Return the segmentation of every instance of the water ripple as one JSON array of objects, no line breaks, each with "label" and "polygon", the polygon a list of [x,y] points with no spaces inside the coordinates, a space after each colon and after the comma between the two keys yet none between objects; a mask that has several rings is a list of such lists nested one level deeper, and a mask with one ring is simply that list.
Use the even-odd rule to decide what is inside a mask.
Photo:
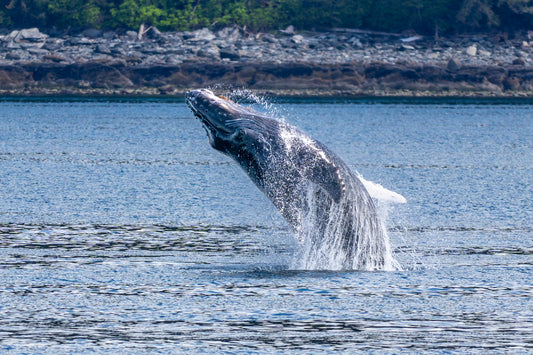
[{"label": "water ripple", "polygon": [[395,232],[421,232],[419,233],[434,232],[448,231],[461,233],[464,232],[478,232],[499,233],[518,232],[533,233],[533,227],[528,226],[518,227],[486,227],[464,226],[414,226],[410,227],[398,226],[394,226],[389,228],[390,231]]},{"label": "water ripple", "polygon": [[[226,166],[231,164],[231,162],[222,160],[206,160],[205,157],[194,159],[190,157],[179,157],[171,155],[166,159],[155,159],[152,157],[141,158],[139,157],[119,155],[115,157],[111,154],[104,157],[100,154],[92,153],[73,153],[69,152],[57,153],[45,153],[41,152],[21,153],[13,153],[0,153],[0,162],[24,162],[41,163],[45,162],[62,163],[70,163],[88,165],[123,165],[146,166],[158,166],[162,165],[175,166]],[[164,155],[160,155],[162,158]]]},{"label": "water ripple", "polygon": [[289,246],[282,243],[270,246],[264,244],[264,234],[269,232],[264,226],[238,225],[110,225],[95,224],[81,225],[59,224],[9,224],[0,224],[0,251],[4,256],[0,262],[0,268],[29,268],[59,266],[72,267],[109,262],[113,263],[139,260],[145,263],[155,263],[163,258],[174,255],[191,255],[197,268],[202,265],[200,258],[204,255],[215,260],[222,257],[237,256],[242,257],[262,255],[268,252],[267,248],[273,248],[273,252],[281,254],[289,252]]},{"label": "water ripple", "polygon": [[252,246],[235,237],[244,234],[253,234],[265,229],[261,226],[234,225],[236,226],[213,225],[177,226],[167,225],[102,225],[98,224],[82,225],[56,224],[49,225],[31,224],[0,224],[0,247],[6,248],[92,250],[138,250],[167,251],[171,250],[200,252],[205,251],[212,251],[222,252],[235,249],[242,250]]}]

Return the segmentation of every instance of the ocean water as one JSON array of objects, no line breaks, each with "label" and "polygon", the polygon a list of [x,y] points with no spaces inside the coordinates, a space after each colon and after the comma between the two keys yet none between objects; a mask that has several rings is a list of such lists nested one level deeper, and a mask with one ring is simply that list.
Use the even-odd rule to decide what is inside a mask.
[{"label": "ocean water", "polygon": [[407,204],[381,205],[395,257],[402,267],[401,272],[307,271],[291,269],[300,246],[278,212],[231,159],[211,149],[201,126],[183,102],[159,100],[10,100],[0,102],[0,353],[319,353],[323,352],[448,353],[533,353],[533,104],[525,102],[454,101],[278,101],[257,109],[269,110],[327,145],[364,177],[406,197]]}]

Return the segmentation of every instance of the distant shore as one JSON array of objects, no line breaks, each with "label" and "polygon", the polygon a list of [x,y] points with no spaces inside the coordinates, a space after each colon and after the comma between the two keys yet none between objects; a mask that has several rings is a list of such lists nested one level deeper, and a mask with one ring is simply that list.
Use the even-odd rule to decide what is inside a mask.
[{"label": "distant shore", "polygon": [[295,32],[291,29],[274,33],[249,33],[238,28],[226,28],[217,32],[204,29],[192,32],[162,33],[153,28],[145,33],[127,32],[122,34],[93,30],[74,36],[52,36],[33,29],[14,31],[0,35],[0,96],[60,95],[181,96],[189,89],[198,87],[239,88],[244,87],[267,95],[313,97],[404,96],[437,97],[533,97],[533,33],[525,33],[510,39],[503,35],[482,35],[452,38],[436,38],[340,29],[328,32]]}]

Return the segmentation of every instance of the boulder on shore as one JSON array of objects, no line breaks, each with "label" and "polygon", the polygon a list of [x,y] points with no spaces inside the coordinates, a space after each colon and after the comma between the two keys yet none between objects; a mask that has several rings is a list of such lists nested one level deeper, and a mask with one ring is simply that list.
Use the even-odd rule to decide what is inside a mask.
[{"label": "boulder on shore", "polygon": [[[530,39],[524,36],[496,44],[488,37],[435,39],[418,36],[403,38],[378,33],[338,28],[329,32],[298,32],[292,27],[277,33],[253,33],[237,27],[227,27],[214,33],[206,28],[190,32],[160,32],[150,26],[141,37],[136,31],[120,32],[87,31],[73,36],[47,35],[34,28],[19,30],[0,36],[0,65],[4,86],[0,85],[0,92],[8,92],[15,87],[25,87],[37,93],[44,88],[59,88],[70,87],[100,90],[104,88],[153,91],[164,87],[164,93],[176,93],[191,87],[216,84],[241,85],[260,90],[298,90],[360,94],[371,94],[389,92],[408,92],[435,95],[468,92],[510,95],[514,93],[530,94],[533,87],[533,46],[529,46]],[[90,72],[94,74],[83,77],[79,74]],[[100,78],[97,83],[91,78]]]}]

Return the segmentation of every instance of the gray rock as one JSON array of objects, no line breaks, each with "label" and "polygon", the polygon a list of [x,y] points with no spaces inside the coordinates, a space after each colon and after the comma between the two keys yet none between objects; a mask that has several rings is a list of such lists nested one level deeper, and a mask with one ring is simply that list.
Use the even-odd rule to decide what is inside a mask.
[{"label": "gray rock", "polygon": [[194,38],[195,36],[196,35],[192,32],[186,31],[181,34],[183,35],[181,35],[184,40],[189,40]]},{"label": "gray rock", "polygon": [[343,42],[338,42],[335,44],[335,48],[340,51],[344,51],[347,47],[347,44]]},{"label": "gray rock", "polygon": [[171,55],[170,55],[165,58],[165,63],[172,65],[178,65],[183,63],[183,61],[181,58]]},{"label": "gray rock", "polygon": [[221,59],[228,59],[234,61],[238,61],[240,58],[240,56],[238,52],[234,50],[230,49],[221,49],[219,53]]},{"label": "gray rock", "polygon": [[219,59],[220,57],[220,52],[217,46],[208,46],[208,47],[202,48],[198,50],[197,55],[200,57],[210,58],[215,59]]},{"label": "gray rock", "polygon": [[126,39],[129,41],[136,41],[138,38],[138,33],[134,31],[127,31],[126,34]]},{"label": "gray rock", "polygon": [[404,50],[402,51],[408,50],[412,51],[415,50],[415,47],[411,45],[403,44],[400,46],[400,50]]},{"label": "gray rock", "polygon": [[116,46],[110,49],[110,50],[112,54],[120,56],[124,56],[126,55],[126,51],[123,47],[119,46]]},{"label": "gray rock", "polygon": [[465,53],[470,56],[476,56],[477,54],[477,45],[475,44],[472,45],[466,48]]},{"label": "gray rock", "polygon": [[291,41],[296,44],[302,44],[305,40],[305,38],[301,35],[294,35],[293,37],[292,35]]},{"label": "gray rock", "polygon": [[29,28],[31,29],[15,30],[13,31],[5,37],[5,40],[17,42],[23,42],[21,41],[30,42],[41,42],[46,40],[47,35],[43,34],[36,28]]},{"label": "gray rock", "polygon": [[506,77],[502,83],[505,90],[518,90],[520,87],[520,79],[516,77]]},{"label": "gray rock", "polygon": [[5,58],[9,60],[20,60],[22,58],[22,54],[20,52],[16,51],[11,51],[7,53],[6,52]]},{"label": "gray rock", "polygon": [[28,41],[38,42],[39,41],[45,41],[48,36],[47,35],[40,32],[38,28],[31,28],[29,29],[25,29],[21,30],[19,34],[19,38]]},{"label": "gray rock", "polygon": [[20,31],[16,30],[14,30],[6,36],[5,37],[5,41],[14,41],[19,37],[20,33]]},{"label": "gray rock", "polygon": [[43,55],[43,60],[59,63],[60,62],[68,61],[64,56],[55,54],[48,54],[44,56]]},{"label": "gray rock", "polygon": [[357,48],[363,48],[363,44],[361,43],[360,39],[356,37],[352,37],[352,38],[348,40],[348,44],[349,43],[353,46]]},{"label": "gray rock", "polygon": [[522,58],[515,58],[512,62],[513,65],[517,65],[522,66],[526,64],[526,61]]},{"label": "gray rock", "polygon": [[53,38],[55,39],[47,40],[46,42],[43,46],[42,48],[50,51],[54,51],[58,50],[64,46],[64,43],[65,41],[61,39]]},{"label": "gray rock", "polygon": [[33,54],[31,55],[42,56],[48,54],[49,52],[48,50],[39,48],[30,48],[29,50],[28,48],[28,53]]},{"label": "gray rock", "polygon": [[423,36],[410,36],[412,37],[402,38],[399,40],[404,43],[409,43],[417,41],[423,39]]},{"label": "gray rock", "polygon": [[95,51],[96,53],[105,54],[110,54],[112,53],[109,47],[105,44],[98,44],[96,47]]},{"label": "gray rock", "polygon": [[291,39],[287,38],[280,38],[279,45],[283,48],[288,47],[292,47],[294,44]]},{"label": "gray rock", "polygon": [[87,59],[91,62],[105,63],[109,63],[115,59],[111,56],[104,54],[100,54]]},{"label": "gray rock", "polygon": [[201,41],[208,42],[213,40],[217,37],[207,28],[203,28],[195,31],[191,34],[195,35],[189,40],[196,41]]},{"label": "gray rock", "polygon": [[95,40],[87,38],[88,37],[71,37],[67,42],[68,45],[77,46],[86,46],[93,45],[97,42]]},{"label": "gray rock", "polygon": [[129,50],[131,51],[127,51],[126,54],[130,59],[135,59],[133,58],[139,59],[143,57],[143,53],[139,51],[133,50]]},{"label": "gray rock", "polygon": [[148,33],[148,34],[150,38],[160,40],[166,39],[165,35],[154,26],[153,25]]},{"label": "gray rock", "polygon": [[264,42],[271,43],[278,43],[278,41],[276,37],[270,34],[265,34],[261,37]]},{"label": "gray rock", "polygon": [[241,37],[240,31],[238,28],[234,27],[226,27],[216,33],[218,37],[226,42],[235,42],[242,38]]},{"label": "gray rock", "polygon": [[294,35],[295,31],[295,27],[293,25],[289,25],[285,30],[280,30],[280,32],[281,32],[288,35]]},{"label": "gray rock", "polygon": [[140,48],[141,51],[146,54],[157,55],[162,55],[166,53],[167,53],[168,49],[166,48],[161,47],[154,43],[150,44],[146,44],[144,47]]},{"label": "gray rock", "polygon": [[44,45],[47,42],[29,42],[21,41],[20,44],[21,48],[26,49],[41,49]]},{"label": "gray rock", "polygon": [[103,33],[102,37],[106,40],[111,40],[117,37],[117,36],[116,32],[112,31],[107,31]]},{"label": "gray rock", "polygon": [[86,37],[94,39],[101,38],[103,34],[104,33],[100,30],[92,28],[93,29],[88,29],[82,32],[82,35]]},{"label": "gray rock", "polygon": [[10,50],[16,49],[20,49],[22,48],[21,45],[12,41],[10,41],[10,43],[9,41],[5,47]]},{"label": "gray rock", "polygon": [[143,62],[143,64],[147,65],[162,64],[166,61],[165,60],[163,57],[155,55],[151,55],[151,56],[146,57]]},{"label": "gray rock", "polygon": [[462,68],[462,64],[458,59],[451,57],[453,58],[450,58],[447,64],[447,69],[450,71],[456,71]]}]

